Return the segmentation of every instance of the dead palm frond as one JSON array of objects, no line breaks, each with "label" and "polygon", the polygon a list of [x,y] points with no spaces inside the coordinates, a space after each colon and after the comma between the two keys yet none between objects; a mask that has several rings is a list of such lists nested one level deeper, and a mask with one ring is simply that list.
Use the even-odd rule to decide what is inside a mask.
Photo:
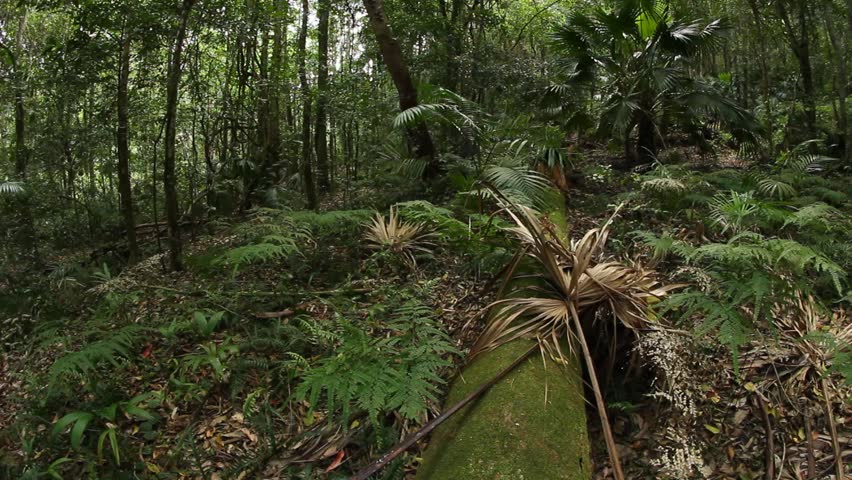
[{"label": "dead palm frond", "polygon": [[367,228],[364,238],[371,250],[386,251],[401,258],[411,269],[416,268],[416,253],[430,253],[434,244],[429,241],[433,234],[425,231],[425,225],[401,221],[399,217],[397,208],[391,206],[388,218],[377,213]]},{"label": "dead palm frond", "polygon": [[[586,310],[606,306],[622,324],[632,330],[646,329],[650,321],[649,306],[677,286],[659,287],[654,272],[637,264],[629,265],[611,261],[595,263],[595,258],[600,252],[608,236],[609,220],[603,227],[589,231],[580,241],[564,242],[553,229],[539,220],[533,211],[525,207],[513,205],[506,208],[517,224],[513,231],[531,256],[543,269],[539,285],[514,292],[513,297],[499,300],[492,305],[496,312],[493,320],[486,328],[472,350],[474,356],[520,337],[536,337],[544,339],[563,339],[566,334],[574,335],[572,325],[574,313],[581,316]],[[558,348],[557,343],[547,341],[546,347]]]},{"label": "dead palm frond", "polygon": [[542,268],[533,287],[519,287],[506,298],[493,303],[495,313],[491,323],[485,329],[470,352],[474,356],[521,337],[536,337],[542,348],[558,360],[566,361],[560,346],[566,343],[573,351],[575,345],[579,345],[589,374],[610,457],[617,480],[624,478],[607,417],[603,396],[597,380],[590,350],[584,334],[581,318],[586,312],[592,312],[599,307],[607,307],[623,325],[634,331],[648,327],[653,317],[649,307],[676,286],[660,287],[655,278],[654,272],[637,264],[627,265],[611,261],[597,262],[599,255],[607,239],[612,218],[599,228],[591,230],[578,241],[570,242],[562,238],[552,226],[540,220],[533,210],[510,202],[503,197],[502,206],[517,224],[512,230],[529,256]]}]

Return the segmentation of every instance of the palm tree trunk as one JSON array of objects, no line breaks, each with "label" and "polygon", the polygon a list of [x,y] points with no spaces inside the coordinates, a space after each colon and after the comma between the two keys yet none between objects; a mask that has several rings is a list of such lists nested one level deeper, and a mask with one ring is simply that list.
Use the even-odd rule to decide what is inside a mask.
[{"label": "palm tree trunk", "polygon": [[[462,409],[435,430],[416,476],[416,480],[489,480],[498,478],[590,480],[590,449],[587,428],[583,384],[578,361],[567,367],[561,366],[533,355],[495,384],[476,401]],[[484,384],[529,349],[535,341],[520,339],[502,346],[475,359],[452,386],[445,405],[453,405]]]},{"label": "palm tree trunk", "polygon": [[639,164],[651,163],[655,161],[658,150],[656,144],[656,130],[654,122],[649,113],[642,113],[639,118],[638,127],[637,150]]}]

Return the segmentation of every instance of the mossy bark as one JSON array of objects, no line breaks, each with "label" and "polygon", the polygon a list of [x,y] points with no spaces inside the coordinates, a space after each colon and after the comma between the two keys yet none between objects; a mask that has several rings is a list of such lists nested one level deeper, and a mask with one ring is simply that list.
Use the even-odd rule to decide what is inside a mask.
[{"label": "mossy bark", "polygon": [[[549,360],[545,364],[540,355],[534,354],[473,403],[457,413],[435,431],[417,475],[416,480],[587,480],[591,477],[589,445],[582,382],[578,365],[568,368]],[[517,340],[478,357],[453,384],[446,405],[452,405],[486,382],[528,350],[532,343],[528,340]]]}]

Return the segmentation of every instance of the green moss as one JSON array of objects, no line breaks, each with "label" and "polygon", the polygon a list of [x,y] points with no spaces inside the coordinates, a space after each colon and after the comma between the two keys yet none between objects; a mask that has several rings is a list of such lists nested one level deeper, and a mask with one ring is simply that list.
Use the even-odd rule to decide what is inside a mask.
[{"label": "green moss", "polygon": [[[533,355],[471,405],[460,411],[437,429],[425,453],[423,463],[417,474],[417,480],[578,480],[590,478],[588,440],[582,382],[576,368],[561,367],[551,360],[545,364],[540,355]],[[481,356],[465,369],[462,376],[454,383],[447,400],[447,406],[452,405],[483,384],[525,352],[532,341],[518,340]]]}]

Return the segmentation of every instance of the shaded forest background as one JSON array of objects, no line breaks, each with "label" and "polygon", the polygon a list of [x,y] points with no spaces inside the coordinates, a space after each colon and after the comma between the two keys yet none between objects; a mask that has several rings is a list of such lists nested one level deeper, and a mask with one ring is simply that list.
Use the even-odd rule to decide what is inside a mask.
[{"label": "shaded forest background", "polygon": [[[540,478],[848,478],[852,376],[849,270],[852,265],[852,132],[849,97],[852,55],[852,0],[178,0],[8,0],[0,9],[0,478],[349,478],[451,407],[478,355],[517,352],[520,333],[542,350],[515,372],[518,385],[543,384],[510,402],[529,422],[524,443],[497,427],[473,446],[447,431],[421,438],[370,478],[438,480],[485,461],[501,472],[550,472]],[[539,406],[539,392],[563,407],[558,416]],[[494,460],[476,457],[479,448],[495,448]],[[564,444],[584,460],[569,466]]]}]

